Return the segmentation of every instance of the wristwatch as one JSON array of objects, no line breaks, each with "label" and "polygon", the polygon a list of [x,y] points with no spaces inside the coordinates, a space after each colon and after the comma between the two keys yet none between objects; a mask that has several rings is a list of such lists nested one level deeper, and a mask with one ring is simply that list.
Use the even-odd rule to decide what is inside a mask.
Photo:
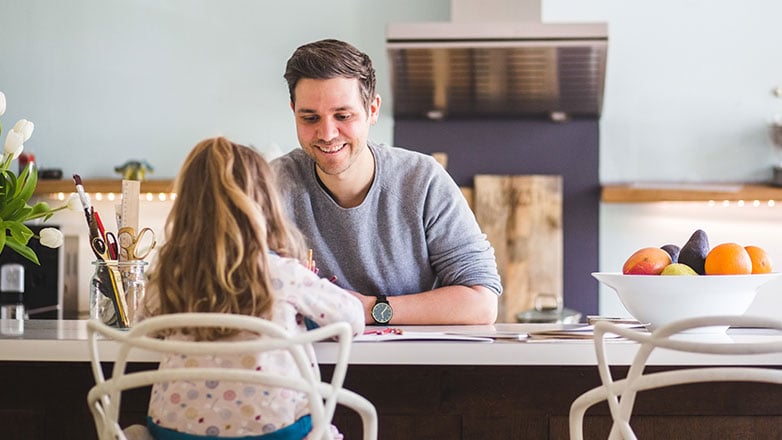
[{"label": "wristwatch", "polygon": [[377,324],[388,324],[392,318],[393,314],[393,310],[388,301],[386,295],[379,295],[375,304],[372,308],[371,313],[372,317]]}]

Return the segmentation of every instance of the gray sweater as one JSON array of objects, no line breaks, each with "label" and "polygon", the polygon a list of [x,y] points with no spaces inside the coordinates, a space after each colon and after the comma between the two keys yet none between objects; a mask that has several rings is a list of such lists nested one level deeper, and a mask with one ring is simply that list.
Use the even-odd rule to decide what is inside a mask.
[{"label": "gray sweater", "polygon": [[382,294],[391,296],[422,292],[446,285],[482,285],[500,294],[502,290],[493,249],[482,232],[459,188],[443,168],[429,155],[370,142],[369,147],[375,159],[375,177],[362,205],[348,209],[340,207],[322,186],[316,176],[314,163],[300,147],[273,161],[283,201],[290,216],[305,236],[313,252],[313,257],[322,277],[336,275],[338,286],[368,295]]}]

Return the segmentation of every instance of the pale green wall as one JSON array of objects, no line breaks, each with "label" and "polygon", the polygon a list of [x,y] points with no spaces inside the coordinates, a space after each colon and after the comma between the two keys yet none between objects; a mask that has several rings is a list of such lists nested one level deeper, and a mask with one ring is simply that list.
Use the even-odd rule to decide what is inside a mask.
[{"label": "pale green wall", "polygon": [[451,7],[448,0],[328,0],[267,1],[259,0],[0,0],[0,90],[7,94],[8,110],[2,119],[7,128],[20,118],[32,120],[37,126],[25,149],[34,153],[41,168],[61,168],[67,177],[76,172],[87,178],[116,176],[112,168],[130,159],[147,159],[155,168],[152,178],[174,177],[188,149],[204,137],[222,134],[265,150],[287,151],[298,145],[288,101],[287,88],[282,77],[285,62],[296,46],[328,36],[348,40],[372,56],[379,78],[379,92],[387,101],[372,136],[378,140],[391,143],[392,125],[388,68],[385,49],[385,24],[390,21],[448,21]]},{"label": "pale green wall", "polygon": [[606,21],[609,26],[609,45],[604,112],[601,119],[600,174],[602,182],[653,181],[767,181],[771,179],[771,166],[782,161],[782,148],[775,151],[769,136],[771,120],[775,114],[782,114],[782,100],[771,93],[773,88],[782,86],[782,2],[777,0],[544,0],[543,16],[546,21]]},{"label": "pale green wall", "polygon": [[[379,90],[386,104],[372,137],[390,143],[392,128],[388,67],[384,45],[385,24],[393,21],[449,21],[450,0],[307,0],[289,1],[239,0],[0,0],[0,89],[7,94],[9,109],[3,120],[7,125],[22,117],[36,122],[36,133],[27,146],[42,167],[60,167],[68,176],[76,171],[86,177],[114,176],[113,166],[132,158],[145,158],[157,168],[154,177],[173,177],[187,149],[204,137],[223,134],[266,150],[276,145],[284,152],[297,145],[282,73],[287,56],[300,44],[327,36],[350,40],[373,57],[379,74]],[[737,1],[733,0],[542,0],[544,21],[608,21],[610,38],[604,111],[601,121],[601,179],[605,182],[644,180],[767,180],[772,162],[781,160],[768,139],[768,124],[775,113],[782,113],[782,99],[771,96],[770,89],[782,85],[782,57],[777,56],[782,38],[779,28],[782,3],[776,0]]]}]

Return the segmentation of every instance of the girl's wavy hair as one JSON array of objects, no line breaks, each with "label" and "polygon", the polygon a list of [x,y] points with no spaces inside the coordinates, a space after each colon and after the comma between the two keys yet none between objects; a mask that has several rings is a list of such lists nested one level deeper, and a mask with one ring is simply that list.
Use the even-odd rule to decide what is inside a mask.
[{"label": "girl's wavy hair", "polygon": [[[301,234],[285,217],[277,191],[272,169],[260,154],[250,148],[220,137],[201,141],[188,155],[174,185],[177,196],[165,224],[166,238],[150,271],[149,282],[151,298],[148,311],[151,315],[190,312],[217,312],[269,317],[272,301],[268,257],[269,252],[298,259],[303,259],[304,248]],[[190,330],[198,340],[212,340],[233,334],[219,329],[195,328]]]}]

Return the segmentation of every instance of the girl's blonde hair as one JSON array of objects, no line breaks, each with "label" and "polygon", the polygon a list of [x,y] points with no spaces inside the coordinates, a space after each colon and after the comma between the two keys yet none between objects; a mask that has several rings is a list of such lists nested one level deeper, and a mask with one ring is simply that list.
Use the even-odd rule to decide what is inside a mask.
[{"label": "girl's blonde hair", "polygon": [[[188,155],[174,185],[177,196],[165,224],[166,241],[160,249],[149,275],[149,285],[153,300],[149,313],[153,315],[188,312],[211,312],[232,313],[268,317],[272,304],[268,256],[269,252],[302,260],[304,247],[300,232],[284,217],[271,167],[260,154],[248,147],[236,144],[222,137],[200,141]],[[196,338],[210,340],[228,335],[213,329],[193,329]]]}]

